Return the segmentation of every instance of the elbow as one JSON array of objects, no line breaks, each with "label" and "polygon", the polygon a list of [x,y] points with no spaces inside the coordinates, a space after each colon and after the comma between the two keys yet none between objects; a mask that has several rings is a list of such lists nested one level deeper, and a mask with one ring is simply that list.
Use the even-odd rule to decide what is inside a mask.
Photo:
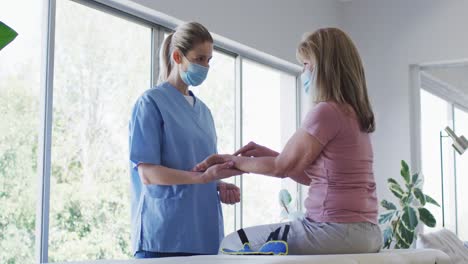
[{"label": "elbow", "polygon": [[277,161],[275,161],[275,164],[274,169],[272,174],[276,177],[281,179],[288,178],[289,173],[287,173],[291,170],[288,167],[281,163]]},{"label": "elbow", "polygon": [[285,179],[283,178],[288,178],[288,176],[286,175],[288,175],[286,170],[282,169],[278,169],[274,171],[274,176],[278,178]]},{"label": "elbow", "polygon": [[151,184],[150,179],[143,174],[144,175],[140,175],[140,178],[143,184],[145,185],[149,185]]},{"label": "elbow", "polygon": [[144,177],[141,177],[141,182],[142,180],[143,185],[150,185],[151,183],[148,178]]},{"label": "elbow", "polygon": [[290,177],[286,175],[288,174],[282,173],[280,174],[276,177],[283,179]]},{"label": "elbow", "polygon": [[148,175],[148,171],[142,166],[138,166],[138,171],[140,178],[141,182],[145,185],[149,185],[151,184],[150,177]]}]

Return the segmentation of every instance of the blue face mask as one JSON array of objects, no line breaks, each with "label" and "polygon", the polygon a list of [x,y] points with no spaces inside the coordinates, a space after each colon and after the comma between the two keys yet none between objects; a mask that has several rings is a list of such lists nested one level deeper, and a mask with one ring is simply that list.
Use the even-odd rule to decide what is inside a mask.
[{"label": "blue face mask", "polygon": [[180,76],[184,83],[190,86],[197,86],[201,84],[206,78],[209,70],[209,67],[205,67],[203,66],[189,61],[189,63],[188,67],[186,71],[181,70],[180,72]]},{"label": "blue face mask", "polygon": [[315,89],[316,79],[316,67],[314,67],[314,68],[312,71],[307,69],[305,69],[303,73],[301,75],[301,79],[303,84],[303,88],[304,88],[306,93],[308,93],[312,85]]}]

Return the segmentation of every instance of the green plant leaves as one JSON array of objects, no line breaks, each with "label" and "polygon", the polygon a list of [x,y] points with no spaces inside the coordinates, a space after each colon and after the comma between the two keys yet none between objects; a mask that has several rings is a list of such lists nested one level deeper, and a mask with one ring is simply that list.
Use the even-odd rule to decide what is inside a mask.
[{"label": "green plant leaves", "polygon": [[390,183],[389,186],[390,191],[398,198],[401,199],[403,196],[405,192],[403,190],[399,184]]},{"label": "green plant leaves", "polygon": [[404,192],[400,185],[395,179],[391,178],[390,177],[387,181],[388,183],[388,187],[391,192],[398,198],[400,199],[403,197],[404,193]]},{"label": "green plant leaves", "polygon": [[380,215],[379,218],[379,224],[384,224],[390,221],[393,217],[396,212],[397,211],[390,211],[392,212],[388,212]]},{"label": "green plant leaves", "polygon": [[432,214],[425,208],[418,208],[420,219],[426,226],[431,227],[435,227],[436,223],[436,220]]},{"label": "green plant leaves", "polygon": [[417,198],[423,207],[426,203],[426,196],[425,196],[420,188],[414,188],[413,192],[415,197],[416,197],[416,200]]},{"label": "green plant leaves", "polygon": [[407,205],[413,204],[412,203],[414,198],[412,194],[413,193],[407,192],[406,191],[400,201],[401,206],[404,207]]},{"label": "green plant leaves", "polygon": [[405,206],[403,209],[403,213],[401,219],[404,226],[408,231],[414,231],[416,228],[418,224],[418,218],[416,212],[414,208],[409,206]]},{"label": "green plant leaves", "polygon": [[407,184],[409,184],[411,183],[410,178],[410,173],[408,164],[403,160],[402,159],[401,164],[402,167],[400,173],[401,175],[404,179]]},{"label": "green plant leaves", "polygon": [[398,186],[398,183],[395,179],[391,178],[390,178],[386,181],[390,184],[397,184]]},{"label": "green plant leaves", "polygon": [[[402,159],[400,173],[404,180],[404,185],[400,185],[395,179],[391,178],[387,180],[389,189],[399,200],[400,207],[392,203],[385,199],[381,201],[381,206],[389,211],[379,215],[379,224],[389,224],[383,233],[384,243],[383,248],[389,248],[393,244],[395,249],[404,248],[409,248],[415,240],[417,227],[420,221],[428,227],[434,227],[436,224],[436,220],[430,211],[423,207],[428,203],[440,206],[432,197],[424,194],[421,188],[423,180],[419,173],[410,174],[410,168],[406,162]],[[420,203],[413,203],[417,199]]]},{"label": "green plant leaves", "polygon": [[437,206],[440,207],[440,205],[431,197],[429,195],[425,195],[425,198],[426,202]]},{"label": "green plant leaves", "polygon": [[395,205],[391,202],[388,201],[384,199],[384,200],[381,201],[381,206],[388,210],[395,210],[397,209]]},{"label": "green plant leaves", "polygon": [[0,50],[2,49],[12,41],[15,39],[18,34],[12,29],[0,21]]},{"label": "green plant leaves", "polygon": [[417,173],[413,174],[411,183],[415,186],[418,181],[419,177],[419,175],[420,174]]},{"label": "green plant leaves", "polygon": [[281,206],[286,206],[290,204],[292,200],[292,198],[288,190],[284,189],[281,189],[279,193],[279,201]]},{"label": "green plant leaves", "polygon": [[404,225],[402,221],[398,226],[397,224],[397,238],[399,238],[397,244],[399,244],[399,247],[402,248],[409,248],[412,244],[414,240],[414,230],[408,230]]},{"label": "green plant leaves", "polygon": [[384,230],[383,235],[383,248],[385,248],[389,249],[392,241],[393,235],[393,231],[391,227],[388,227]]}]

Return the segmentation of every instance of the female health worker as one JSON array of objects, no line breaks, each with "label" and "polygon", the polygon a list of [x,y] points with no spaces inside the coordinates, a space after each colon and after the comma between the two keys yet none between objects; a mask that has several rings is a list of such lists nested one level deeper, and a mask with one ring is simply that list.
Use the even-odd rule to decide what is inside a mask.
[{"label": "female health worker", "polygon": [[198,86],[206,79],[213,50],[213,40],[208,30],[200,23],[192,22],[181,25],[165,39],[161,52],[161,65],[160,84],[142,94],[134,106],[129,127],[129,143],[132,199],[131,208],[132,226],[131,230],[133,252],[136,258],[146,258],[176,256],[185,256],[201,254],[216,254],[224,234],[223,219],[220,201],[229,204],[237,203],[240,199],[240,190],[235,185],[214,181],[212,179],[242,174],[239,170],[231,169],[233,162],[227,162],[211,168],[202,173],[190,171],[196,164],[211,155],[217,153],[217,140],[214,122],[210,111],[206,105],[189,90],[189,86]]}]

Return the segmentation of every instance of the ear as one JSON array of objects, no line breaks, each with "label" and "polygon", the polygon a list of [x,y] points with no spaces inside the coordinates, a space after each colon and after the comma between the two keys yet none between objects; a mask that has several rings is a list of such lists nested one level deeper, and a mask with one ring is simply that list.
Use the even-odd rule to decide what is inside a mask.
[{"label": "ear", "polygon": [[172,55],[173,57],[174,62],[177,64],[181,64],[182,62],[182,55],[180,50],[176,49],[175,49]]}]

